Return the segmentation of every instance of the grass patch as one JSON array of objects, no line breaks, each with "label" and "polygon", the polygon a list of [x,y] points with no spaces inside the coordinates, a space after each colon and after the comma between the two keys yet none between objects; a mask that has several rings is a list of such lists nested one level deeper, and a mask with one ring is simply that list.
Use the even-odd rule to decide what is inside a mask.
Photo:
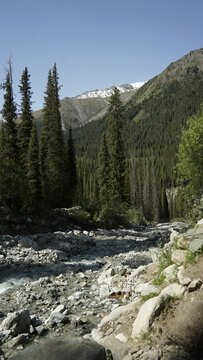
[{"label": "grass patch", "polygon": [[158,259],[159,261],[159,268],[154,279],[152,283],[154,285],[162,285],[164,282],[166,278],[166,276],[162,273],[164,269],[173,264],[173,263],[172,259],[171,261],[172,249],[166,249],[162,251],[161,251]]},{"label": "grass patch", "polygon": [[186,259],[184,263],[184,266],[186,266],[190,264],[195,264],[197,261],[197,254],[195,253],[193,253],[189,251],[187,251]]},{"label": "grass patch", "polygon": [[164,282],[166,278],[166,277],[162,272],[162,274],[160,273],[158,274],[157,274],[152,282],[153,285],[162,285]]},{"label": "grass patch", "polygon": [[192,264],[193,264],[197,263],[199,256],[201,256],[203,253],[203,245],[199,250],[194,253],[188,250],[187,252],[186,259],[184,263],[184,266],[187,267],[187,265]]},{"label": "grass patch", "polygon": [[162,311],[168,312],[166,311],[169,311],[171,308],[172,310],[172,307],[175,301],[179,301],[183,299],[183,297],[181,296],[169,296],[165,298],[165,301],[164,299],[162,306],[163,304]]},{"label": "grass patch", "polygon": [[144,342],[148,342],[149,344],[151,343],[151,339],[150,337],[154,332],[155,334],[155,330],[151,325],[146,332],[141,332],[140,337],[140,339]]},{"label": "grass patch", "polygon": [[165,249],[167,250],[163,250],[160,255],[159,260],[159,272],[162,272],[164,269],[173,264],[173,261],[171,259],[172,253],[172,249]]},{"label": "grass patch", "polygon": [[141,297],[142,302],[144,302],[150,299],[159,295],[159,294],[155,292],[150,294],[142,296]]}]

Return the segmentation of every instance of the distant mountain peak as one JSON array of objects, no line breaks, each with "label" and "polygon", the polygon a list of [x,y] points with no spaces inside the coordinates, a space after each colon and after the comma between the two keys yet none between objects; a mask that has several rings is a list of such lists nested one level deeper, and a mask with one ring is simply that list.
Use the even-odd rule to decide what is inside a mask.
[{"label": "distant mountain peak", "polygon": [[[88,91],[74,98],[78,99],[97,98],[105,98],[111,96],[113,93],[114,86],[110,87],[112,88],[103,89],[105,90],[101,90],[95,89],[97,90]],[[136,83],[125,84],[118,86],[117,87],[121,94],[122,93],[136,90],[138,89],[146,83],[144,82],[134,82]]]}]

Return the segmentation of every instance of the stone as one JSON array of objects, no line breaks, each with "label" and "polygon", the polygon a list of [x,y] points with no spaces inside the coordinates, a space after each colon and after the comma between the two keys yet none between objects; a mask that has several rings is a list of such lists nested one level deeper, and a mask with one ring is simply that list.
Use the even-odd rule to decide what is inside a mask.
[{"label": "stone", "polygon": [[180,236],[182,237],[178,238],[177,242],[177,246],[181,249],[188,249],[189,245],[190,245],[190,241],[184,236]]},{"label": "stone", "polygon": [[2,328],[5,330],[11,330],[14,336],[23,333],[28,333],[30,332],[30,328],[31,320],[30,315],[28,310],[22,310],[18,312],[11,313],[3,320],[2,324]]},{"label": "stone", "polygon": [[100,297],[101,299],[109,296],[110,294],[109,285],[107,284],[102,284],[100,287]]},{"label": "stone", "polygon": [[160,292],[160,288],[159,290],[158,286],[150,284],[146,284],[148,285],[141,291],[141,296],[147,296],[151,294],[157,294],[157,296]]},{"label": "stone", "polygon": [[41,336],[42,336],[46,335],[49,331],[50,330],[43,325],[39,325],[41,326],[38,326],[36,330],[38,335]]},{"label": "stone", "polygon": [[173,230],[170,235],[170,242],[173,243],[174,243],[175,237],[176,239],[179,235],[179,232],[178,232],[174,230]]},{"label": "stone", "polygon": [[149,283],[140,283],[140,285],[139,283],[137,287],[136,285],[135,291],[136,293],[140,293],[142,295],[140,296],[145,296],[155,293],[158,295],[160,292],[159,288],[158,287],[158,286],[153,285]]},{"label": "stone", "polygon": [[63,313],[66,309],[65,305],[61,304],[57,306],[58,307],[54,309],[51,314],[58,313]]},{"label": "stone", "polygon": [[196,290],[200,288],[202,284],[202,280],[201,279],[197,279],[195,280],[194,280],[190,283],[188,287],[188,291],[191,292]]},{"label": "stone", "polygon": [[203,225],[203,218],[201,218],[197,223],[197,225]]},{"label": "stone", "polygon": [[125,343],[129,340],[128,339],[123,333],[120,333],[116,335],[115,338],[124,343]]},{"label": "stone", "polygon": [[203,238],[201,239],[196,239],[191,241],[189,249],[192,253],[194,253],[202,249],[203,247]]},{"label": "stone", "polygon": [[122,306],[120,306],[115,309],[109,314],[102,319],[99,325],[99,327],[101,327],[105,324],[109,322],[113,321],[117,319],[123,315],[131,312],[136,308],[137,304],[138,301],[134,301],[126,305]]},{"label": "stone", "polygon": [[82,360],[106,360],[106,355],[104,347],[91,340],[83,339],[64,338],[62,339],[53,339],[41,344],[39,344],[28,349],[24,350],[10,358],[10,360],[54,360],[58,359],[63,360],[75,360],[73,359]]},{"label": "stone", "polygon": [[47,323],[50,323],[53,327],[53,325],[61,323],[66,324],[70,322],[69,317],[66,315],[59,313],[58,313],[54,312],[56,313],[51,313],[51,314],[48,320],[47,319]]},{"label": "stone", "polygon": [[186,288],[176,283],[175,283],[173,284],[172,284],[166,287],[162,290],[160,295],[166,297],[168,296],[173,297],[179,297],[183,296],[186,290]]},{"label": "stone", "polygon": [[29,343],[28,334],[19,334],[19,335],[13,338],[8,342],[7,343],[8,348],[13,349],[21,345],[24,346]]},{"label": "stone", "polygon": [[157,296],[155,297],[150,299],[145,302],[141,307],[138,314],[136,319],[133,324],[132,337],[135,338],[139,336],[142,332],[146,332],[151,325],[153,321],[154,318],[159,314],[164,298],[163,296]]},{"label": "stone", "polygon": [[186,260],[187,254],[187,250],[174,250],[172,254],[171,258],[174,263],[178,265],[182,265]]},{"label": "stone", "polygon": [[191,279],[188,277],[184,275],[184,270],[185,270],[183,266],[180,266],[178,271],[177,275],[180,285],[184,286],[188,286],[191,282]]},{"label": "stone", "polygon": [[168,282],[174,282],[176,279],[176,266],[177,265],[173,264],[169,266],[162,271],[163,274],[165,275],[167,283]]}]

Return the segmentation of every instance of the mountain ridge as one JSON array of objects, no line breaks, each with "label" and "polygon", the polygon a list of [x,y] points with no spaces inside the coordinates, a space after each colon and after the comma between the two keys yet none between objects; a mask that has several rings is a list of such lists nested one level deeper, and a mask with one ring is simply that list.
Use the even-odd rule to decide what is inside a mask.
[{"label": "mountain ridge", "polygon": [[[109,97],[113,94],[114,88],[114,86],[112,86],[112,87],[100,90],[96,89],[97,90],[88,91],[84,92],[84,93],[75,97],[77,99],[92,98],[99,97],[104,98]],[[120,94],[138,89],[146,83],[144,82],[135,82],[137,83],[132,83],[120,85],[121,86],[116,86],[120,93]]]},{"label": "mountain ridge", "polygon": [[[82,94],[72,98],[68,97],[63,98],[60,102],[61,106],[60,109],[63,128],[66,134],[70,126],[74,129],[74,128],[78,128],[94,120],[104,117],[107,111],[109,105],[108,98],[112,95],[114,86],[110,88],[102,90],[98,90],[88,91]],[[136,83],[126,84],[119,86],[121,93],[121,101],[125,104],[130,98],[145,82],[138,82]],[[34,111],[34,117],[37,124],[38,130],[40,130],[42,122],[43,116],[43,109]],[[97,94],[99,96],[94,96]],[[92,97],[91,94],[94,94]]]}]

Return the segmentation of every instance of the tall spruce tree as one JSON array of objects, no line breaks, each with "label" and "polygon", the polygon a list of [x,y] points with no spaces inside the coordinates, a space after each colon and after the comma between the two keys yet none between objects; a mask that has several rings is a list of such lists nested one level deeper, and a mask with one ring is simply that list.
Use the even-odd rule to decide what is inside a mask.
[{"label": "tall spruce tree", "polygon": [[58,81],[58,75],[56,65],[55,63],[53,69],[48,72],[48,78],[45,95],[44,118],[40,138],[40,166],[42,190],[43,197],[46,205],[50,207],[58,207],[63,205],[64,201],[64,195],[66,184],[65,152],[64,140],[63,135],[61,122],[59,92],[60,88]]},{"label": "tall spruce tree", "polygon": [[4,84],[3,85],[3,90],[5,91],[4,98],[4,102],[2,110],[2,115],[4,123],[5,138],[4,147],[4,154],[8,156],[9,159],[17,159],[18,157],[17,133],[16,123],[15,121],[17,117],[16,109],[16,105],[14,101],[13,91],[12,76],[12,69],[11,62],[9,59],[8,69],[6,75],[6,79]]},{"label": "tall spruce tree", "polygon": [[68,197],[68,204],[71,205],[73,204],[75,198],[77,185],[77,175],[76,164],[75,149],[73,140],[72,135],[72,130],[70,126],[69,130],[69,134],[67,142],[67,161],[68,181],[68,186],[67,193],[69,194]]},{"label": "tall spruce tree", "polygon": [[103,213],[105,213],[109,207],[111,202],[110,187],[110,175],[109,152],[107,142],[106,135],[107,134],[103,133],[101,141],[100,150],[98,155],[97,166],[97,174],[99,193],[99,205],[102,210]]},{"label": "tall spruce tree", "polygon": [[51,68],[48,73],[47,87],[46,88],[44,99],[45,101],[43,111],[44,113],[41,131],[40,134],[39,157],[40,165],[40,171],[41,181],[42,195],[45,202],[49,195],[48,192],[48,186],[47,188],[48,180],[47,165],[47,161],[48,145],[50,137],[50,132],[49,128],[51,120],[52,106],[52,75]]},{"label": "tall spruce tree", "polygon": [[122,115],[123,109],[118,89],[114,87],[114,92],[110,99],[110,103],[107,120],[107,131],[103,135],[97,162],[97,172],[99,192],[100,219],[106,221],[109,219],[121,214],[120,213],[126,200],[126,193],[125,188],[126,184],[125,179],[126,174],[124,150],[122,130]]},{"label": "tall spruce tree", "polygon": [[110,105],[108,113],[107,124],[107,139],[109,155],[109,161],[110,183],[110,194],[113,207],[118,207],[126,200],[125,193],[125,162],[124,149],[122,127],[122,119],[123,107],[120,98],[119,91],[115,86],[114,92],[110,99]]},{"label": "tall spruce tree", "polygon": [[1,185],[0,190],[0,198],[2,203],[10,207],[14,208],[19,206],[21,196],[20,191],[21,182],[21,178],[19,166],[19,155],[17,137],[16,121],[17,116],[16,111],[16,106],[14,101],[12,81],[12,69],[11,62],[9,59],[8,67],[6,75],[5,83],[3,85],[3,90],[5,91],[4,98],[4,102],[2,112],[3,121],[1,125],[0,138],[0,181]]},{"label": "tall spruce tree", "polygon": [[27,157],[27,167],[28,191],[27,206],[29,210],[33,211],[31,212],[36,212],[39,208],[41,197],[40,174],[39,163],[39,149],[37,133],[36,127],[35,123],[33,123],[30,140],[29,143]]},{"label": "tall spruce tree", "polygon": [[18,136],[19,138],[20,156],[21,164],[24,169],[26,168],[27,160],[27,155],[29,143],[31,135],[31,131],[33,122],[33,117],[31,105],[32,105],[31,98],[32,94],[31,90],[30,75],[29,75],[27,67],[26,66],[22,74],[20,84],[19,86],[21,95],[21,99],[20,114],[21,122],[19,128]]}]

